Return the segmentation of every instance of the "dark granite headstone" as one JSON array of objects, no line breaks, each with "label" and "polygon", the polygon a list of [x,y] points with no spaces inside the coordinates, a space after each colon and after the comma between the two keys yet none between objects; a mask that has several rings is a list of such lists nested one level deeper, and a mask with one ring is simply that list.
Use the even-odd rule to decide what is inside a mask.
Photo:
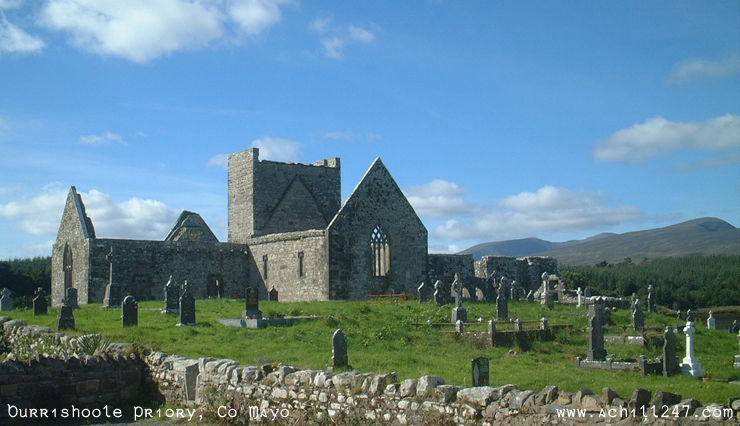
[{"label": "dark granite headstone", "polygon": [[642,331],[645,326],[645,318],[644,313],[642,309],[641,302],[639,299],[635,299],[633,306],[632,313],[632,322],[634,330],[638,331]]},{"label": "dark granite headstone", "polygon": [[334,367],[348,367],[348,340],[345,334],[341,329],[337,329],[333,335],[332,340],[332,363]]},{"label": "dark granite headstone", "polygon": [[138,326],[138,304],[135,299],[132,295],[129,295],[124,298],[121,306],[122,312],[122,327],[131,326]]},{"label": "dark granite headstone", "polygon": [[497,308],[497,320],[503,320],[508,318],[508,300],[505,296],[505,289],[502,281],[499,286],[496,300]]},{"label": "dark granite headstone", "polygon": [[61,306],[59,310],[59,314],[57,320],[57,331],[66,330],[75,330],[74,308],[73,308],[65,303]]},{"label": "dark granite headstone", "polygon": [[34,316],[41,315],[46,315],[48,311],[48,303],[46,299],[44,290],[40,286],[36,292],[35,299],[34,297],[33,302]]},{"label": "dark granite headstone", "polygon": [[273,286],[268,293],[268,300],[271,301],[278,301],[278,290]]},{"label": "dark granite headstone", "polygon": [[588,329],[589,347],[587,359],[591,361],[604,361],[606,356],[606,351],[604,347],[604,306],[603,302],[597,298],[593,304],[589,305],[588,315],[589,323]]},{"label": "dark granite headstone", "polygon": [[13,300],[12,291],[8,288],[3,288],[2,292],[2,296],[0,298],[0,311],[11,311],[13,308]]},{"label": "dark granite headstone", "polygon": [[692,324],[695,320],[694,313],[692,309],[689,309],[687,312],[687,322],[692,322]]},{"label": "dark granite headstone", "polygon": [[482,357],[477,357],[472,360],[472,387],[489,386],[490,375],[489,364],[489,358],[484,357],[480,356]]},{"label": "dark granite headstone", "polygon": [[180,289],[178,285],[173,280],[171,274],[168,281],[164,287],[164,298],[165,306],[161,313],[166,314],[175,314],[179,313],[179,309]]},{"label": "dark granite headstone", "polygon": [[663,357],[663,375],[668,376],[677,373],[679,369],[677,356],[676,339],[672,326],[667,326],[664,334]]},{"label": "dark granite headstone", "polygon": [[253,287],[248,287],[246,290],[246,309],[243,314],[243,317],[253,319],[262,319],[262,313],[259,309],[259,294],[257,289]]},{"label": "dark granite headstone", "polygon": [[195,301],[194,297],[191,293],[186,280],[185,282],[183,292],[180,297],[179,311],[180,317],[180,322],[176,325],[181,326],[190,326],[196,324]]},{"label": "dark granite headstone", "polygon": [[79,309],[78,300],[78,290],[75,288],[71,287],[66,289],[66,295],[67,303],[66,301],[67,306],[68,306],[74,309]]}]

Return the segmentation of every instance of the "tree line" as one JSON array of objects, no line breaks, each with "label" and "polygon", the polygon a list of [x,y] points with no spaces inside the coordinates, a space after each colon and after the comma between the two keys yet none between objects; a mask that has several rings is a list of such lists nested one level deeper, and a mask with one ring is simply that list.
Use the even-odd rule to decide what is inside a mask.
[{"label": "tree line", "polygon": [[4,261],[0,261],[0,287],[9,288],[13,293],[15,299],[19,302],[21,306],[25,306],[29,300],[28,296],[33,296],[37,288],[41,286],[49,296],[51,287],[51,257],[46,257],[38,257],[23,259],[17,259]]},{"label": "tree line", "polygon": [[626,257],[623,262],[612,264],[605,262],[590,266],[561,266],[562,276],[569,288],[589,287],[592,293],[606,296],[629,297],[633,292],[644,298],[647,294],[647,288],[651,283],[655,290],[657,304],[674,309],[694,309],[703,307],[740,305],[740,255],[717,255],[713,256],[692,256],[647,260],[637,263]]}]

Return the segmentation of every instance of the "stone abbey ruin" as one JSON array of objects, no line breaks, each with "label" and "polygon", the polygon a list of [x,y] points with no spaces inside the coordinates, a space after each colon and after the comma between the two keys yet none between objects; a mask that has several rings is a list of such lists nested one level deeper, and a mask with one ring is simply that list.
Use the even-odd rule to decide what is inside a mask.
[{"label": "stone abbey ruin", "polygon": [[79,303],[101,303],[109,280],[114,280],[122,288],[122,294],[133,294],[137,300],[163,299],[163,285],[171,275],[179,283],[187,280],[196,298],[224,296],[243,297],[247,288],[257,288],[260,299],[266,299],[270,290],[276,290],[280,301],[359,299],[369,294],[413,292],[422,281],[430,284],[440,280],[449,285],[458,272],[470,294],[475,294],[494,270],[501,276],[515,280],[525,291],[538,289],[542,272],[558,273],[558,265],[554,259],[541,257],[485,257],[476,263],[470,255],[429,254],[427,230],[381,160],[375,160],[345,203],[341,204],[340,158],[323,159],[311,164],[288,163],[260,160],[257,147],[230,155],[228,165],[228,242],[220,242],[198,213],[184,211],[164,241],[97,238],[92,220],[87,216],[82,198],[74,186],[70,188],[52,255],[52,304],[59,307],[68,288],[77,288]]}]

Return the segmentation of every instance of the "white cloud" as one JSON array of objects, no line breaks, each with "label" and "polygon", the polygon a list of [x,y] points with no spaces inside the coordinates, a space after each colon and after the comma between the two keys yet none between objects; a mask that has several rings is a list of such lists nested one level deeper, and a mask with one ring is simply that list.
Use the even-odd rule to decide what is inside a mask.
[{"label": "white cloud", "polygon": [[217,154],[209,159],[207,163],[207,167],[216,167],[224,169],[228,169],[228,160],[229,154]]},{"label": "white cloud", "polygon": [[281,20],[282,14],[278,5],[288,3],[288,1],[276,0],[245,0],[241,1],[231,1],[228,10],[231,17],[239,26],[242,31],[250,35],[257,35]]},{"label": "white cloud", "polygon": [[[93,222],[98,238],[163,239],[174,224],[179,212],[170,208],[160,201],[143,199],[135,197],[123,202],[114,202],[109,195],[93,189],[89,192],[81,194],[88,215]],[[69,189],[55,183],[42,188],[41,193],[30,198],[26,197],[4,204],[0,204],[0,217],[18,222],[19,229],[33,235],[55,236],[58,230],[67,195]]]},{"label": "white cloud", "polygon": [[345,47],[350,44],[371,44],[375,39],[375,34],[372,32],[362,27],[353,25],[349,25],[345,28],[331,26],[332,17],[327,17],[323,18],[318,18],[314,19],[308,28],[322,36],[320,41],[322,45],[324,54],[329,57],[335,59],[341,59],[343,55]]},{"label": "white cloud", "polygon": [[[44,49],[45,44],[42,40],[27,33],[13,24],[7,21],[4,15],[0,12],[0,54],[5,53],[37,53]],[[0,9],[7,5],[8,1],[5,5],[0,5]]]},{"label": "white cloud", "polygon": [[86,145],[91,145],[96,146],[107,145],[112,143],[116,143],[120,144],[125,145],[127,144],[123,138],[119,135],[111,132],[106,132],[101,135],[90,135],[80,136],[79,143]]},{"label": "white cloud", "polygon": [[602,193],[585,191],[577,192],[547,185],[534,192],[524,192],[504,198],[496,209],[475,209],[476,215],[468,220],[450,219],[435,228],[435,234],[438,238],[454,240],[479,239],[490,239],[496,235],[521,236],[544,232],[583,231],[640,219],[643,214],[637,207],[623,206],[610,207],[606,196]]},{"label": "white cloud", "polygon": [[611,135],[606,141],[597,140],[594,151],[594,157],[597,161],[638,162],[650,157],[669,154],[678,149],[687,148],[710,150],[722,150],[740,147],[740,116],[727,114],[705,122],[699,123],[691,123],[671,122],[659,116],[647,120],[643,123],[634,124],[632,127],[620,130]]},{"label": "white cloud", "polygon": [[40,23],[50,29],[68,33],[72,44],[85,51],[124,58],[133,62],[144,63],[159,57],[181,51],[202,48],[224,38],[236,38],[243,33],[254,37],[278,23],[282,16],[280,6],[290,2],[289,0],[224,0],[220,1],[180,0],[48,0],[40,12]]},{"label": "white cloud", "polygon": [[405,192],[408,200],[420,216],[426,216],[440,218],[445,218],[453,216],[465,216],[473,214],[475,207],[467,203],[463,198],[466,191],[456,183],[445,181],[438,178],[433,181],[424,185],[411,186]]},{"label": "white cloud", "polygon": [[295,141],[279,138],[266,137],[261,139],[255,140],[251,143],[251,147],[260,148],[259,156],[261,160],[269,160],[285,162],[293,162],[297,161],[300,148],[300,143]]},{"label": "white cloud", "polygon": [[1,186],[0,187],[0,195],[17,191],[23,188],[23,186],[18,184],[13,185]]},{"label": "white cloud", "polygon": [[698,58],[687,59],[676,64],[666,81],[672,84],[681,84],[704,77],[716,78],[720,78],[740,73],[740,53],[735,53],[722,60],[714,61]]}]

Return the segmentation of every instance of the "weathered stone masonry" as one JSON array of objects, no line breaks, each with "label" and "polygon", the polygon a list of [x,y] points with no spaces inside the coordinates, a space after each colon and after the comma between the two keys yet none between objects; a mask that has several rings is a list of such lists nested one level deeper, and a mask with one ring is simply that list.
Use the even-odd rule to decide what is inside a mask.
[{"label": "weathered stone masonry", "polygon": [[[381,160],[376,158],[345,204],[341,207],[341,179],[339,158],[329,158],[310,164],[285,163],[259,160],[259,149],[253,148],[229,156],[228,198],[229,241],[221,244],[198,214],[185,211],[164,241],[149,241],[96,238],[94,227],[74,186],[70,190],[52,255],[52,305],[59,306],[68,287],[77,288],[79,303],[101,303],[109,280],[110,262],[106,256],[113,250],[113,280],[121,287],[123,296],[131,292],[138,300],[162,298],[162,287],[171,274],[179,285],[187,278],[195,297],[242,296],[247,287],[257,288],[261,299],[266,299],[268,290],[276,288],[280,301],[298,301],[363,298],[366,294],[413,292],[422,280],[432,285],[438,278],[448,285],[457,271],[471,295],[485,277],[484,269],[490,273],[493,262],[484,258],[474,272],[472,256],[466,255],[429,255],[427,230]],[[542,260],[518,266],[509,278],[532,280],[539,276]],[[555,272],[557,264],[547,272]]]}]

